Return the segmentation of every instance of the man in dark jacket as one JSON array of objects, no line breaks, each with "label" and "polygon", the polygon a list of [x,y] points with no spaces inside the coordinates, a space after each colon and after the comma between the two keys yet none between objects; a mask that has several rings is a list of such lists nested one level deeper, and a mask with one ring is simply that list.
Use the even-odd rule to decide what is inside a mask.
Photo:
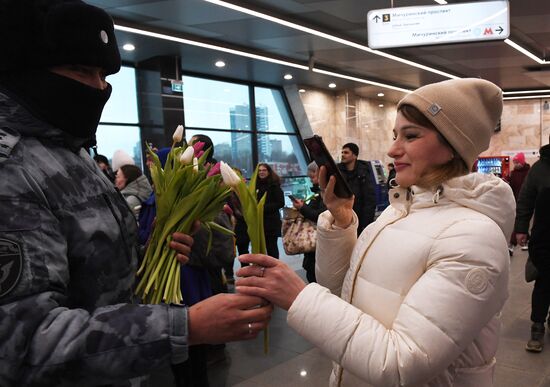
[{"label": "man in dark jacket", "polygon": [[529,228],[529,224],[534,211],[535,204],[539,193],[543,188],[550,186],[550,144],[540,147],[540,160],[534,163],[530,169],[520,191],[519,197],[517,201],[515,226],[514,229],[518,244],[522,245],[526,245]]},{"label": "man in dark jacket", "polygon": [[[531,337],[526,346],[526,350],[532,352],[542,352],[545,332],[544,322],[548,313],[548,306],[550,302],[550,272],[547,268],[548,264],[541,253],[540,247],[543,239],[539,231],[543,228],[543,222],[547,222],[548,211],[539,214],[539,207],[543,208],[543,201],[548,199],[548,188],[550,188],[550,145],[546,145],[540,148],[540,160],[534,163],[528,173],[520,192],[516,208],[515,230],[517,243],[523,247],[527,242],[530,221],[536,206],[535,225],[538,224],[537,228],[533,227],[533,237],[537,229],[538,236],[533,243],[529,243],[529,252],[535,266],[540,271],[535,283],[532,294]],[[545,191],[547,196],[541,196]]]},{"label": "man in dark jacket", "polygon": [[367,225],[374,221],[376,202],[374,186],[371,169],[368,163],[363,160],[358,160],[359,149],[357,145],[353,143],[347,143],[342,147],[341,154],[341,162],[338,166],[343,175],[346,179],[355,197],[353,208],[358,217],[359,225],[357,231],[359,235]]},{"label": "man in dark jacket", "polygon": [[532,323],[531,332],[531,337],[526,346],[526,350],[532,352],[541,352],[544,346],[544,339],[545,329],[544,324],[549,312],[550,300],[550,187],[546,187],[540,190],[536,200],[534,220],[528,247],[530,257],[534,265],[537,269],[537,276],[532,293],[532,304],[531,319]]},{"label": "man in dark jacket", "polygon": [[[250,309],[262,301],[258,298],[244,298],[238,295],[221,295],[189,308],[172,305],[140,305],[131,303],[137,258],[135,218],[123,199],[84,148],[92,144],[103,107],[110,95],[111,89],[104,76],[119,71],[120,60],[112,19],[102,10],[77,0],[0,0],[0,182],[0,362],[0,386],[69,386],[117,384],[148,373],[155,368],[185,361],[189,345],[255,337],[269,315],[270,308],[263,307],[259,313]],[[193,241],[188,235],[175,233],[171,243],[181,261],[186,261]]]}]

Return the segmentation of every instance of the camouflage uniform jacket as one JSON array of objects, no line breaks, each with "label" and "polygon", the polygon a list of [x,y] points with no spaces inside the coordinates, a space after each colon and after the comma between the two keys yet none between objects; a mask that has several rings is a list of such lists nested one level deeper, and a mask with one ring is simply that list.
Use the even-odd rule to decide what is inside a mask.
[{"label": "camouflage uniform jacket", "polygon": [[35,118],[13,100],[0,92],[0,386],[80,386],[118,383],[166,364],[181,362],[187,357],[187,310],[181,307],[161,305],[137,305],[131,303],[131,288],[134,281],[137,258],[135,220],[125,201],[82,148],[82,142]]}]

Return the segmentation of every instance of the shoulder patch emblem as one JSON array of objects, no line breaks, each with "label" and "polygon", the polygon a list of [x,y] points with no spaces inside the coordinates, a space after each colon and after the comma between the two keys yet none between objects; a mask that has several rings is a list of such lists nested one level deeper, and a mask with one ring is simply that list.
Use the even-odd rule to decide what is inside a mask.
[{"label": "shoulder patch emblem", "polygon": [[478,268],[470,270],[465,279],[466,285],[466,289],[473,294],[479,294],[483,292],[487,288],[488,284],[488,277],[484,269]]},{"label": "shoulder patch emblem", "polygon": [[22,273],[22,266],[23,266],[21,249],[18,243],[5,239],[0,238],[0,298],[9,293],[18,283]]}]

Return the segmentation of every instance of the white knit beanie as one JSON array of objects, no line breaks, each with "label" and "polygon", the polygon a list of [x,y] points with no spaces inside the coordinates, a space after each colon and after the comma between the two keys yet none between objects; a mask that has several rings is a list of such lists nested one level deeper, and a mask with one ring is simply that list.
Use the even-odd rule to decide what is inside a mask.
[{"label": "white knit beanie", "polygon": [[471,169],[479,154],[488,149],[491,137],[501,116],[503,107],[502,96],[502,90],[494,84],[485,80],[474,78],[448,80],[431,84],[422,87],[404,97],[398,104],[398,109],[403,105],[410,105],[416,108],[431,122]]},{"label": "white knit beanie", "polygon": [[133,158],[127,153],[123,150],[119,149],[114,152],[112,159],[112,170],[116,172],[121,166],[128,165],[135,165],[135,162]]}]

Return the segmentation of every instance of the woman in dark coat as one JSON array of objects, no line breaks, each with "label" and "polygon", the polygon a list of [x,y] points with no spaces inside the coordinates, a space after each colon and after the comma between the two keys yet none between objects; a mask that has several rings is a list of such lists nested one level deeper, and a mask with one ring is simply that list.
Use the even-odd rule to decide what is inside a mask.
[{"label": "woman in dark coat", "polygon": [[281,234],[282,221],[281,220],[280,209],[284,207],[284,194],[280,186],[280,178],[267,163],[260,163],[258,167],[257,192],[258,201],[266,192],[267,194],[264,210],[264,226],[267,254],[275,258],[279,258],[279,252],[277,242]]},{"label": "woman in dark coat", "polygon": [[[320,195],[320,190],[318,182],[318,168],[317,163],[313,162],[308,165],[308,175],[312,184],[311,190],[314,195],[307,204],[302,200],[299,199],[293,200],[293,206],[300,211],[304,218],[316,223],[320,214],[326,210],[325,206]],[[315,251],[312,252],[304,253],[304,258],[302,267],[306,270],[306,277],[309,283],[316,282],[315,271]]]}]

